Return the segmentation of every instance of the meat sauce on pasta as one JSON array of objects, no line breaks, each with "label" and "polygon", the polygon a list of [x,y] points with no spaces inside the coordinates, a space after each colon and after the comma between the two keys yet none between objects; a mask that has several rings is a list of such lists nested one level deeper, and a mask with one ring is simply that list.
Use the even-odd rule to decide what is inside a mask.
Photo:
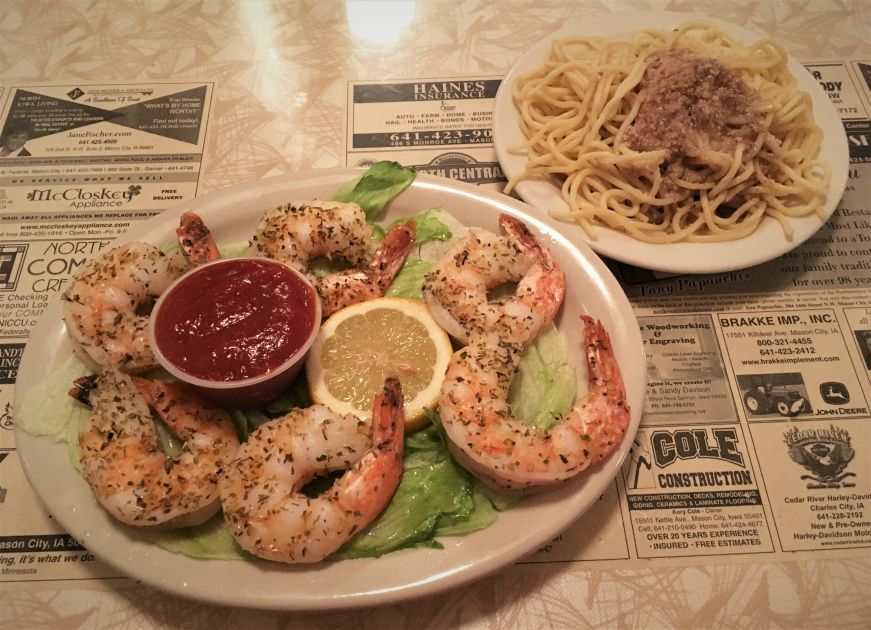
[{"label": "meat sauce on pasta", "polygon": [[719,29],[705,24],[687,24],[673,31],[643,30],[630,39],[571,37],[555,41],[543,66],[518,80],[512,89],[526,143],[516,150],[527,153],[526,169],[508,183],[508,191],[525,177],[556,177],[569,210],[551,213],[559,219],[576,221],[594,239],[597,225],[605,225],[647,242],[722,241],[737,239],[752,233],[766,216],[775,217],[790,237],[789,219],[821,212],[830,177],[829,166],[817,159],[823,135],[814,119],[809,96],[800,91],[787,68],[787,54],[770,40],[744,46]]}]

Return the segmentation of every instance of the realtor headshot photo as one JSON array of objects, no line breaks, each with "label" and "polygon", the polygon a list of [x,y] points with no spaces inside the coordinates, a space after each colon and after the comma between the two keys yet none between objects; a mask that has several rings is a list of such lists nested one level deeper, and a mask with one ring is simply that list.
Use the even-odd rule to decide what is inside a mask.
[{"label": "realtor headshot photo", "polygon": [[0,137],[0,158],[7,157],[26,157],[32,155],[25,146],[26,142],[30,139],[31,135],[30,130],[23,125],[13,124],[6,127]]}]

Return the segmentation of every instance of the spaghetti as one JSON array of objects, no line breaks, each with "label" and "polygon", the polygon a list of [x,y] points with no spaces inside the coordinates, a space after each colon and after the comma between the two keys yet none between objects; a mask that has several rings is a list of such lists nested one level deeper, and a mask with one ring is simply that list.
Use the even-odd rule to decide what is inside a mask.
[{"label": "spaghetti", "polygon": [[554,42],[543,67],[517,80],[512,91],[526,143],[519,149],[528,155],[525,169],[509,181],[506,192],[527,177],[557,177],[570,210],[550,212],[559,219],[576,221],[592,239],[596,237],[595,225],[604,225],[646,242],[727,241],[750,235],[767,215],[778,220],[787,236],[791,238],[790,218],[820,215],[831,175],[828,166],[818,158],[823,134],[814,121],[810,97],[799,90],[787,67],[787,56],[779,46],[767,40],[745,47],[721,30],[706,24],[686,24],[671,32],[644,29],[630,39],[571,37]]}]

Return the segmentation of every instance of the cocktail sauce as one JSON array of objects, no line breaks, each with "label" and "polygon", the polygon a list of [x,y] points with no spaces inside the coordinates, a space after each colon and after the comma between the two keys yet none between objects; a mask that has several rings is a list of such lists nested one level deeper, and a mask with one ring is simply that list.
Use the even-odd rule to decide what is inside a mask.
[{"label": "cocktail sauce", "polygon": [[155,341],[166,360],[185,373],[204,380],[226,382],[255,378],[269,373],[285,363],[306,344],[319,322],[315,322],[317,297],[313,288],[285,265],[264,259],[229,259],[199,268],[184,277],[163,296],[153,323]]}]

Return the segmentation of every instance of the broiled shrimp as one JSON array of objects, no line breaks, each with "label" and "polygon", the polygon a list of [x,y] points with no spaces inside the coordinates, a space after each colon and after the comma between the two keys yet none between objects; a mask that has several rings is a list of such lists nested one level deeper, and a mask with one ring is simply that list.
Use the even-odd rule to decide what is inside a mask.
[{"label": "broiled shrimp", "polygon": [[415,233],[415,225],[412,219],[403,224],[396,226],[385,235],[368,264],[362,268],[346,270],[328,274],[318,279],[316,287],[321,299],[323,314],[328,316],[346,306],[383,296],[406,260],[414,241]]},{"label": "broiled shrimp", "polygon": [[[363,211],[357,204],[331,201],[313,201],[283,205],[266,211],[251,241],[252,254],[280,260],[307,275],[321,297],[323,315],[327,316],[345,306],[383,295],[409,253],[414,239],[414,222],[393,228],[385,237],[377,251],[373,253],[373,233]],[[350,269],[318,278],[309,269],[310,262],[318,256],[331,260],[339,258],[350,264]]]},{"label": "broiled shrimp", "polygon": [[116,366],[126,372],[140,371],[154,366],[156,362],[147,340],[148,312],[156,299],[183,271],[183,264],[177,259],[166,255],[154,246],[139,241],[116,247],[84,265],[72,277],[69,285],[62,295],[64,318],[68,334],[87,354],[96,365],[101,367]]},{"label": "broiled shrimp", "polygon": [[[337,416],[321,405],[292,411],[284,417],[262,424],[249,438],[220,481],[224,514],[238,543],[247,551],[262,558],[289,563],[316,563],[332,553],[375,518],[387,505],[399,484],[402,475],[404,417],[401,388],[397,379],[387,379],[383,392],[376,397],[371,424],[350,416]],[[310,499],[299,490],[315,476],[351,467],[327,492]]]},{"label": "broiled shrimp", "polygon": [[[99,373],[92,382],[76,383],[81,391],[85,387],[92,414],[79,437],[83,473],[103,507],[116,518],[129,525],[178,527],[195,525],[210,519],[220,508],[218,481],[222,471],[236,454],[240,443],[228,412],[207,404],[183,385],[132,377],[112,367]],[[172,458],[161,452],[151,407],[174,435],[184,442],[183,451]]]},{"label": "broiled shrimp", "polygon": [[196,266],[220,259],[220,253],[208,227],[200,216],[193,212],[189,211],[181,214],[179,226],[176,230],[179,243],[190,265]]},{"label": "broiled shrimp", "polygon": [[483,480],[505,488],[515,489],[552,484],[575,476],[591,464],[602,460],[617,448],[628,428],[629,412],[623,380],[607,333],[599,321],[583,315],[587,365],[589,372],[589,390],[561,420],[548,430],[535,429],[512,417],[507,400],[508,390],[521,356],[523,345],[501,339],[494,333],[477,337],[453,355],[441,390],[439,412],[452,451],[460,464]]},{"label": "broiled shrimp", "polygon": [[[467,344],[472,335],[498,332],[502,337],[523,343],[534,338],[542,327],[553,320],[565,297],[565,278],[550,254],[522,222],[512,216],[503,214],[499,222],[506,233],[505,238],[485,231],[474,231],[440,259],[424,280],[423,291],[429,310],[438,323],[455,339]],[[510,282],[518,282],[514,293],[508,299],[489,301],[487,293],[488,289]]]}]

